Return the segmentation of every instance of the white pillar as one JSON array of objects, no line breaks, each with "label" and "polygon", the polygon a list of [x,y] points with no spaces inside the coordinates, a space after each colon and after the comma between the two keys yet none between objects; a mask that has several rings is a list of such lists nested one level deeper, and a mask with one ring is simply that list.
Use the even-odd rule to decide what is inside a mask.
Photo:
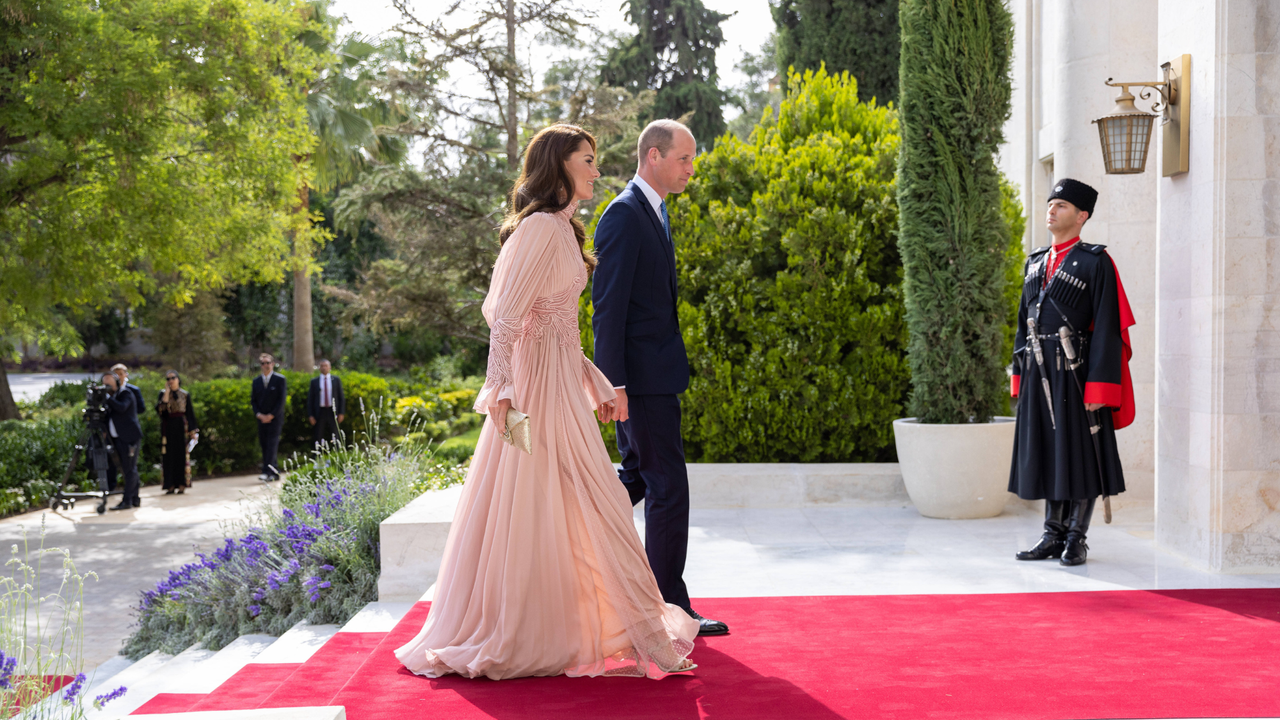
[{"label": "white pillar", "polygon": [[1156,542],[1210,568],[1226,571],[1273,571],[1280,566],[1280,55],[1280,5],[1274,0],[1160,0],[1159,51],[1164,60],[1191,53],[1190,173],[1159,180],[1158,476]]},{"label": "white pillar", "polygon": [[[1046,49],[1057,53],[1045,56],[1046,92],[1054,95],[1043,103],[1053,114],[1044,124],[1052,129],[1054,178],[1073,177],[1099,190],[1097,209],[1082,231],[1083,241],[1106,245],[1117,265],[1137,322],[1130,332],[1134,355],[1130,363],[1134,384],[1137,416],[1133,425],[1116,433],[1128,491],[1112,501],[1118,511],[1145,512],[1154,498],[1155,444],[1155,384],[1156,198],[1158,142],[1153,142],[1146,173],[1135,175],[1105,175],[1098,129],[1091,121],[1112,111],[1116,89],[1104,85],[1105,80],[1160,80],[1157,52],[1157,0],[1051,0],[1042,4],[1047,32],[1057,36],[1046,40]],[[1028,209],[1029,221],[1042,225],[1046,194]]]}]

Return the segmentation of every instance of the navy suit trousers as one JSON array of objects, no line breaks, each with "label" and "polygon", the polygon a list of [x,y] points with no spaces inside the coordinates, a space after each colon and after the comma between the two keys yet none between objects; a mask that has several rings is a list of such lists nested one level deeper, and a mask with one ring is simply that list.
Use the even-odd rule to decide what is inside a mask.
[{"label": "navy suit trousers", "polygon": [[688,480],[680,429],[681,411],[679,398],[675,395],[637,395],[628,397],[629,420],[616,424],[618,448],[622,459],[620,477],[628,491],[633,505],[645,500],[645,544],[647,556],[665,602],[690,610],[691,603],[683,577],[687,554],[690,503]]}]

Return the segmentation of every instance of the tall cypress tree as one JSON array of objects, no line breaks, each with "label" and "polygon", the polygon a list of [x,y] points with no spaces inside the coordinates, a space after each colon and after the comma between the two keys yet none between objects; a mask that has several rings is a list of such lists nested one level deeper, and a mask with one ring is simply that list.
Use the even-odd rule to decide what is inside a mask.
[{"label": "tall cypress tree", "polygon": [[1001,211],[1000,177],[994,160],[1010,110],[1013,23],[1003,0],[901,0],[901,142],[898,183],[900,231],[899,245],[904,267],[904,290],[909,337],[908,354],[912,377],[911,409],[922,423],[988,422],[1004,405],[1002,332],[1007,322],[1007,306],[1003,298],[1009,229]]},{"label": "tall cypress tree", "polygon": [[799,71],[817,69],[824,64],[828,72],[835,75],[846,70],[857,79],[859,100],[868,103],[874,96],[881,105],[896,100],[898,92],[899,38],[898,0],[781,0],[771,7],[777,29],[777,56],[779,69],[785,72],[790,66]]},{"label": "tall cypress tree", "polygon": [[731,16],[707,9],[700,0],[631,0],[627,12],[628,20],[638,27],[637,35],[610,51],[601,72],[601,81],[636,93],[648,89],[658,90],[655,102],[646,121],[656,118],[679,118],[691,112],[690,128],[699,142],[709,147],[715,138],[724,133],[726,127],[721,107],[727,100],[719,86],[714,53],[724,40],[720,24]]}]

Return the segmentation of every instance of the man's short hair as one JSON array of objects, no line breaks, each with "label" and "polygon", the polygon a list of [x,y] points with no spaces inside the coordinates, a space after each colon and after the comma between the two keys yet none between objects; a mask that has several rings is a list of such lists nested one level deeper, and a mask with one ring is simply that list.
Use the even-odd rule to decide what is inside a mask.
[{"label": "man's short hair", "polygon": [[331,364],[330,360],[322,358],[317,362],[317,366],[327,363]]},{"label": "man's short hair", "polygon": [[109,370],[101,374],[99,381],[109,377],[114,380],[118,380],[115,375],[112,371]]},{"label": "man's short hair", "polygon": [[265,362],[274,362],[274,357],[269,353],[261,353],[258,359],[260,363]]},{"label": "man's short hair", "polygon": [[650,123],[643,129],[638,140],[637,149],[638,159],[641,164],[647,162],[649,150],[656,147],[664,158],[672,148],[676,131],[682,131],[692,135],[688,127],[677,121],[668,119],[660,119]]},{"label": "man's short hair", "polygon": [[110,367],[109,371],[113,373],[118,370],[123,372],[128,373],[128,368],[122,363],[117,363]]}]

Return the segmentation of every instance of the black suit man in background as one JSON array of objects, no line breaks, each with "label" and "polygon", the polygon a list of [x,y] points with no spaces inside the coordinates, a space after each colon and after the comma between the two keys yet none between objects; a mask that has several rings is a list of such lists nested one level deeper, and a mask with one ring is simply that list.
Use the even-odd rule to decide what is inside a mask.
[{"label": "black suit man in background", "polygon": [[285,378],[274,371],[275,365],[273,356],[264,352],[260,357],[261,374],[253,380],[251,399],[252,408],[259,423],[258,432],[263,458],[261,479],[268,482],[278,480],[277,453],[284,418],[287,390]]},{"label": "black suit man in background", "polygon": [[[136,409],[140,410],[146,407],[140,388],[128,382],[128,368],[123,363],[118,363],[110,367],[110,371],[117,378],[119,386],[131,392],[134,396]],[[116,489],[118,480],[117,469],[114,463],[109,463],[107,473],[108,489],[112,491]]]},{"label": "black suit man in background", "polygon": [[122,510],[140,507],[139,487],[140,483],[137,465],[142,434],[137,414],[138,405],[132,392],[121,388],[119,380],[115,374],[109,372],[103,374],[101,379],[109,394],[106,400],[108,427],[120,466],[119,471],[124,479],[123,500],[110,510]]},{"label": "black suit man in background", "polygon": [[337,442],[339,424],[344,420],[345,400],[340,379],[331,375],[331,361],[324,359],[319,362],[320,376],[311,379],[307,399],[309,422],[315,429],[314,441],[317,447],[321,441]]}]

